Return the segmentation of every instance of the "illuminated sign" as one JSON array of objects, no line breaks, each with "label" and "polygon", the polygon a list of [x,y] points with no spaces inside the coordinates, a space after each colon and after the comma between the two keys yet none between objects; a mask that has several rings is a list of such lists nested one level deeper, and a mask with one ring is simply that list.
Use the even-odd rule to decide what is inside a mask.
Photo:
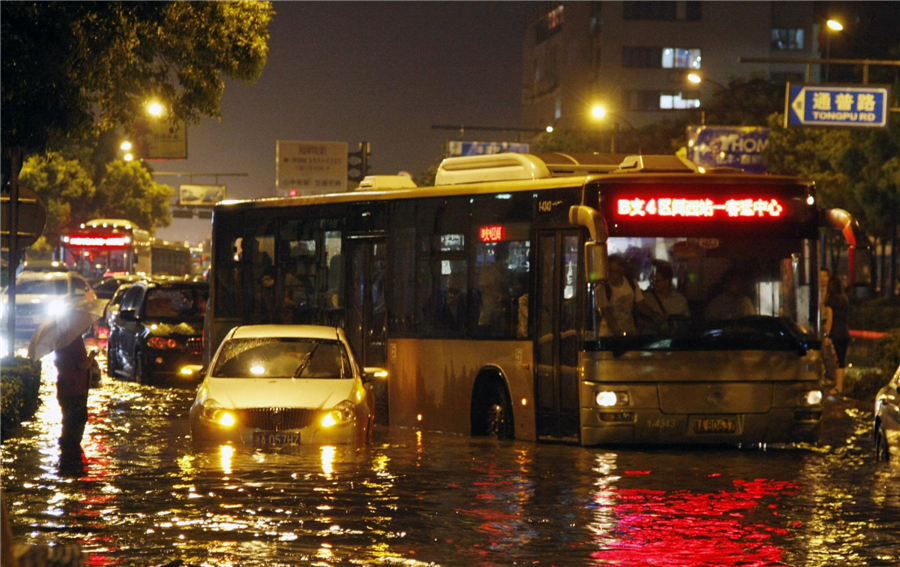
[{"label": "illuminated sign", "polygon": [[71,247],[90,247],[119,248],[126,247],[130,242],[130,238],[126,236],[112,236],[108,237],[102,236],[72,236],[68,238],[68,245]]},{"label": "illuminated sign", "polygon": [[779,200],[774,198],[766,199],[759,198],[731,199],[719,202],[709,198],[659,198],[643,199],[637,198],[629,199],[621,198],[616,201],[616,214],[621,217],[672,218],[711,218],[720,217],[741,218],[753,217],[776,218],[781,216],[784,209]]},{"label": "illuminated sign", "polygon": [[506,231],[504,226],[500,225],[481,227],[479,231],[479,237],[482,242],[496,242],[503,241],[506,236]]}]

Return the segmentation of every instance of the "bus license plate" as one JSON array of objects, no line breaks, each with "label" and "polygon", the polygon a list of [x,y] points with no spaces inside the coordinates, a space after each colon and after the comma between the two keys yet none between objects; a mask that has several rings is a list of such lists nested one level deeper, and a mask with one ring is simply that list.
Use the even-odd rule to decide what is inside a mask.
[{"label": "bus license plate", "polygon": [[296,433],[273,432],[269,431],[253,432],[253,447],[269,447],[291,445],[296,445],[300,444],[300,434]]},{"label": "bus license plate", "polygon": [[703,419],[697,419],[694,423],[694,433],[699,434],[733,434],[737,432],[736,420],[731,418],[705,418]]}]

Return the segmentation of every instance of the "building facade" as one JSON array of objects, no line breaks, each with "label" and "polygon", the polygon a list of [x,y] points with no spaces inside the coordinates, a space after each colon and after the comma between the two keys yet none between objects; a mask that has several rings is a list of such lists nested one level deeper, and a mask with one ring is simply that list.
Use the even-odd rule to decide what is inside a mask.
[{"label": "building facade", "polygon": [[[608,127],[592,116],[591,109],[598,104],[637,127],[656,122],[676,112],[694,112],[733,78],[763,77],[777,83],[804,81],[807,68],[799,64],[739,63],[739,58],[819,58],[821,23],[816,20],[813,2],[755,1],[751,2],[663,1],[598,1],[590,2],[543,2],[535,4],[526,21],[523,57],[523,128],[604,129]],[[686,80],[690,72],[701,74],[705,81],[695,85]],[[812,82],[819,82],[819,65],[813,66]]]}]

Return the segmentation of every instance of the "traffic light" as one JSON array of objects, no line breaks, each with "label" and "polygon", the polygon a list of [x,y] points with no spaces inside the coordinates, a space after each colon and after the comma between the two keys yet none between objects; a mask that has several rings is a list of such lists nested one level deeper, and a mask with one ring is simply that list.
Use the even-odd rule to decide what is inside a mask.
[{"label": "traffic light", "polygon": [[368,174],[370,166],[370,142],[361,142],[359,145],[359,150],[354,152],[348,152],[348,180],[352,181],[361,182]]}]

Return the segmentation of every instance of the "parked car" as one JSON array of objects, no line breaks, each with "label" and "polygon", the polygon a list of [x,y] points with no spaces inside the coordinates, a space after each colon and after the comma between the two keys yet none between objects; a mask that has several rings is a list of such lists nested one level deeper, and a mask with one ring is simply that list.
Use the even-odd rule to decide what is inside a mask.
[{"label": "parked car", "polygon": [[123,274],[104,278],[94,286],[97,297],[103,299],[111,299],[122,284],[128,283],[129,284],[147,279],[149,279],[145,276],[134,274]]},{"label": "parked car", "polygon": [[333,327],[298,325],[257,325],[236,327],[226,335],[208,369],[190,411],[192,438],[198,446],[227,443],[256,448],[275,448],[305,444],[367,443],[371,441],[374,421],[374,405],[367,377],[360,370],[342,329]]},{"label": "parked car", "polygon": [[[98,347],[104,351],[108,350],[108,340],[110,333],[110,329],[116,318],[123,299],[126,292],[134,283],[127,281],[118,286],[104,309],[102,317],[94,325],[92,330],[93,336],[97,339]],[[137,282],[142,280],[133,280]]]},{"label": "parked car", "polygon": [[[39,325],[52,315],[62,313],[75,302],[88,299],[96,299],[96,294],[85,278],[76,272],[66,271],[33,271],[25,270],[16,279],[16,300],[15,311],[17,339],[28,340]],[[9,297],[7,288],[0,298],[0,312],[4,321],[9,313]]]},{"label": "parked car", "polygon": [[133,284],[125,292],[118,312],[110,327],[107,351],[109,376],[142,382],[150,383],[177,380],[196,380],[197,376],[192,369],[200,366],[202,349],[202,329],[209,293],[208,285],[204,283],[140,281]]},{"label": "parked car", "polygon": [[900,395],[897,390],[900,386],[900,367],[898,367],[890,382],[879,391],[875,399],[874,435],[876,456],[879,460],[886,461],[900,459]]}]

